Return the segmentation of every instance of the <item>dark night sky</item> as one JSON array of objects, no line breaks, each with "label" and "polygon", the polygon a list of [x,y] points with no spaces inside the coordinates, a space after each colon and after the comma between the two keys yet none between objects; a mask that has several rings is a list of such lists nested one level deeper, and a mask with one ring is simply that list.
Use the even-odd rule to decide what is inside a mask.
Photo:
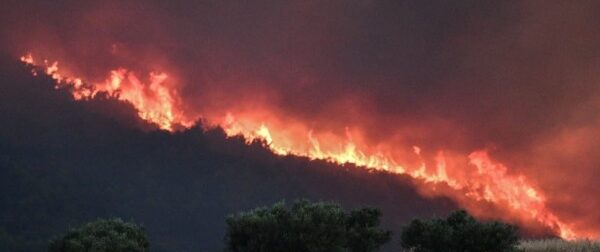
[{"label": "dark night sky", "polygon": [[70,70],[94,81],[104,79],[106,71],[119,64],[144,72],[155,69],[168,72],[175,78],[189,115],[219,113],[238,108],[256,106],[271,109],[276,116],[304,122],[308,127],[326,130],[338,130],[350,125],[363,131],[371,144],[392,141],[403,148],[418,145],[431,150],[449,150],[458,154],[485,148],[514,172],[522,172],[548,195],[549,206],[563,218],[597,234],[600,229],[600,198],[594,197],[600,190],[600,160],[597,156],[600,150],[600,96],[598,70],[600,66],[600,1],[576,1],[221,1],[140,1],[136,2],[108,1],[98,2],[76,1],[4,1],[6,6],[0,6],[0,42],[4,52],[16,57],[28,52],[58,60]]}]

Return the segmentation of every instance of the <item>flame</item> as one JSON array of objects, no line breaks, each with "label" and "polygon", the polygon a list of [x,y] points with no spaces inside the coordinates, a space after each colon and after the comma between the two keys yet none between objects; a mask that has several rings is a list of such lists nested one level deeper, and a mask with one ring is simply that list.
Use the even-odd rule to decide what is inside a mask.
[{"label": "flame", "polygon": [[[259,120],[249,112],[236,114],[229,112],[223,117],[204,115],[210,124],[223,128],[228,136],[242,135],[248,144],[260,139],[276,155],[294,155],[341,164],[349,163],[361,167],[409,176],[425,185],[423,191],[428,194],[449,196],[469,207],[478,202],[490,203],[508,214],[522,221],[534,221],[551,229],[563,238],[568,239],[582,238],[591,235],[573,230],[571,226],[563,221],[548,208],[545,195],[522,175],[509,173],[507,167],[500,163],[493,161],[485,150],[475,151],[468,155],[466,164],[460,164],[459,160],[466,159],[448,152],[439,151],[432,162],[427,163],[421,155],[425,150],[417,146],[412,146],[412,152],[397,154],[395,146],[371,146],[361,140],[363,132],[346,127],[345,134],[337,134],[330,132],[316,132],[297,122],[282,122],[274,119],[268,120]],[[130,103],[137,109],[140,118],[156,124],[162,129],[174,132],[175,126],[192,127],[195,118],[185,117],[181,106],[181,99],[178,93],[168,85],[168,74],[159,72],[151,72],[147,81],[143,81],[133,72],[124,68],[118,68],[110,72],[104,82],[87,84],[78,78],[67,78],[60,74],[58,62],[49,63],[45,59],[42,64],[37,65],[49,76],[57,81],[57,87],[69,87],[74,99],[79,100],[92,99],[100,93],[104,93]],[[36,67],[36,62],[31,54],[21,57],[21,61]],[[416,165],[402,161],[402,155],[412,155],[418,161]]]},{"label": "flame", "polygon": [[[79,78],[69,78],[65,77],[59,73],[59,63],[55,61],[51,63],[46,59],[40,67],[44,68],[44,73],[56,80],[57,85],[56,88],[65,87],[71,88],[71,93],[76,100],[81,100],[92,99],[100,94],[105,94],[130,103],[136,108],[140,117],[145,120],[158,125],[161,129],[173,131],[175,126],[191,127],[195,121],[186,118],[179,107],[181,103],[179,95],[167,84],[168,74],[159,72],[150,72],[149,77],[147,82],[142,81],[134,72],[124,68],[120,68],[111,71],[104,83],[95,83],[91,85],[87,85]],[[21,57],[21,61],[29,65],[36,66],[36,63],[31,53]],[[37,74],[34,68],[31,73]]]},{"label": "flame", "polygon": [[[510,175],[507,168],[503,165],[492,160],[486,151],[475,151],[468,156],[470,168],[474,168],[473,172],[463,175],[449,173],[447,169],[447,158],[444,152],[437,152],[434,162],[435,169],[431,170],[424,161],[415,167],[403,166],[391,155],[386,155],[382,152],[370,153],[361,149],[348,132],[345,139],[338,142],[346,142],[336,148],[324,148],[312,131],[308,131],[304,140],[287,136],[283,137],[288,140],[295,139],[308,143],[308,149],[286,147],[277,141],[264,124],[254,130],[235,119],[232,115],[228,114],[226,123],[221,125],[229,136],[240,135],[245,136],[248,142],[258,139],[264,139],[273,152],[282,155],[288,154],[307,157],[311,159],[327,160],[334,163],[343,164],[348,163],[371,169],[406,175],[423,182],[434,188],[439,184],[443,184],[453,189],[454,193],[440,192],[436,193],[454,197],[456,192],[462,192],[468,200],[491,203],[515,215],[524,220],[534,220],[555,231],[564,239],[573,239],[582,238],[570,226],[562,221],[546,207],[546,200],[542,193],[531,185],[523,175]],[[422,149],[417,146],[413,146],[414,155],[421,157]],[[299,142],[290,146],[306,146],[306,144]]]}]

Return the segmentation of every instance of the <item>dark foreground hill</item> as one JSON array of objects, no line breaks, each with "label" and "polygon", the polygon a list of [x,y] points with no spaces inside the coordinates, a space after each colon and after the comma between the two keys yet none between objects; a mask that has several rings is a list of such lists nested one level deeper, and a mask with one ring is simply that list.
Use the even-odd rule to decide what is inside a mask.
[{"label": "dark foreground hill", "polygon": [[[54,90],[51,78],[33,77],[24,66],[6,56],[0,56],[0,251],[44,251],[51,236],[63,232],[68,226],[76,226],[100,217],[117,217],[143,224],[148,230],[152,251],[218,251],[222,249],[226,214],[272,203],[284,199],[304,198],[340,202],[344,207],[373,206],[382,208],[384,225],[394,231],[411,218],[447,212],[455,206],[447,199],[425,199],[417,195],[407,178],[346,166],[339,166],[320,161],[310,161],[304,158],[275,156],[258,143],[248,147],[240,137],[227,139],[220,129],[205,131],[199,126],[174,134],[152,129],[137,118],[130,105],[107,98],[84,102],[74,102],[65,90]],[[397,246],[397,241],[393,240],[390,246]]]}]

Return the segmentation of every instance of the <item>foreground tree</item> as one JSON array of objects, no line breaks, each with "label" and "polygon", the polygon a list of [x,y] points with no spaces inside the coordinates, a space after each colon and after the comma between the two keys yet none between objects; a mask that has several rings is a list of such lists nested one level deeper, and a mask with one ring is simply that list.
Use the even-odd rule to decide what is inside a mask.
[{"label": "foreground tree", "polygon": [[497,221],[487,222],[479,222],[466,212],[461,210],[451,214],[445,219],[436,218],[430,219],[416,219],[404,228],[401,234],[401,243],[402,247],[417,252],[478,252],[482,251],[491,252],[496,252],[515,251],[518,244],[518,237],[516,227]]},{"label": "foreground tree", "polygon": [[149,251],[149,243],[143,228],[133,223],[124,222],[119,219],[115,219],[105,220],[101,219],[94,222],[89,223],[79,228],[71,230],[61,237],[51,241],[49,248],[49,252],[81,252],[85,251],[104,252],[142,252]]},{"label": "foreground tree", "polygon": [[281,251],[348,251],[359,252],[375,251],[390,239],[391,233],[378,227],[381,214],[378,209],[366,208],[354,210],[347,214],[339,205],[326,203],[311,203],[307,201],[298,201],[289,209],[282,203],[278,203],[270,207],[258,208],[249,212],[244,212],[227,217],[226,250],[231,251],[242,251],[247,252],[270,251],[276,252]]}]

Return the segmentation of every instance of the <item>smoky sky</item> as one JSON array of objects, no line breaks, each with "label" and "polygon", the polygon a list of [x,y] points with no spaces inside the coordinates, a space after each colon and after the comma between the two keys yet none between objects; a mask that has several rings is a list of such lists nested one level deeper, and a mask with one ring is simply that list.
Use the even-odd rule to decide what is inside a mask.
[{"label": "smoky sky", "polygon": [[566,218],[600,226],[597,208],[600,204],[594,195],[600,191],[600,160],[594,155],[600,151],[598,70],[600,61],[599,3],[595,1],[243,1],[103,1],[99,2],[65,1],[59,3],[43,1],[8,1],[2,8],[2,43],[4,51],[16,57],[28,52],[64,62],[71,71],[93,78],[104,78],[107,70],[122,65],[141,71],[161,70],[167,72],[175,79],[188,111],[200,114],[232,107],[266,106],[276,108],[278,114],[301,120],[314,128],[342,129],[347,126],[364,129],[370,142],[376,143],[394,136],[407,146],[416,145],[435,150],[442,148],[464,153],[485,147],[515,172],[522,172],[539,185],[548,196],[550,206]]}]

